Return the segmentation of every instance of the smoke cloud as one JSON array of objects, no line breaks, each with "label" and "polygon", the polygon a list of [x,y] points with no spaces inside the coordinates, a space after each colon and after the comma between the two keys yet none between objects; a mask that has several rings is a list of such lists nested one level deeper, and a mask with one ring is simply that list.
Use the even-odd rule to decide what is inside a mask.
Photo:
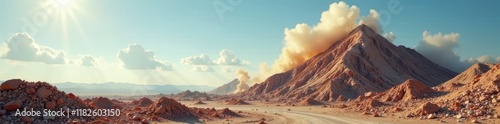
[{"label": "smoke cloud", "polygon": [[351,6],[343,2],[338,2],[330,5],[328,10],[323,12],[321,15],[320,21],[314,26],[310,26],[304,23],[298,24],[293,29],[286,28],[284,31],[284,45],[279,56],[269,68],[265,63],[260,65],[260,73],[253,80],[254,82],[259,83],[271,75],[289,70],[302,64],[312,57],[322,52],[337,41],[346,36],[351,31],[360,24],[364,24],[370,27],[379,33],[383,33],[379,21],[380,14],[375,10],[370,10],[370,13],[365,17],[360,17],[360,9],[356,6]]},{"label": "smoke cloud", "polygon": [[238,69],[236,72],[237,78],[239,81],[239,85],[238,83],[237,88],[234,92],[234,93],[238,93],[243,92],[249,89],[249,87],[247,83],[249,81],[250,77],[248,73],[248,71],[242,69]]}]

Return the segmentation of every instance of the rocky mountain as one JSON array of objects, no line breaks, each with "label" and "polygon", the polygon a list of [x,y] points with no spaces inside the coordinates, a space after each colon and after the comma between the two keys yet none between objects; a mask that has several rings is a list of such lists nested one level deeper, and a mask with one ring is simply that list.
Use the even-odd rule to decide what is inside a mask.
[{"label": "rocky mountain", "polygon": [[222,94],[220,95],[226,94],[230,94],[234,92],[237,88],[238,83],[239,83],[238,79],[235,79],[230,82],[225,84],[210,91],[207,93],[214,94]]},{"label": "rocky mountain", "polygon": [[374,97],[375,99],[379,99],[382,101],[386,102],[390,101],[395,102],[400,101],[407,102],[413,99],[417,99],[428,98],[434,96],[438,96],[438,92],[425,85],[421,82],[416,80],[410,79],[403,83],[390,89],[375,96]]},{"label": "rocky mountain", "polygon": [[396,46],[367,26],[361,25],[352,30],[347,36],[336,42],[325,51],[313,57],[301,65],[285,72],[273,75],[261,83],[253,86],[246,92],[240,95],[245,97],[276,98],[282,101],[294,100],[296,101],[302,98],[311,98],[322,101],[334,101],[341,95],[344,97],[352,99],[366,92],[381,92],[400,84],[408,79],[415,79],[430,87],[438,85],[456,76],[457,74],[432,62],[414,50],[403,46]]},{"label": "rocky mountain", "polygon": [[458,88],[465,85],[470,82],[471,82],[476,79],[477,79],[484,73],[490,70],[495,65],[491,64],[488,64],[478,63],[473,65],[466,70],[455,77],[436,87],[436,89],[440,90],[441,91],[450,91]]}]

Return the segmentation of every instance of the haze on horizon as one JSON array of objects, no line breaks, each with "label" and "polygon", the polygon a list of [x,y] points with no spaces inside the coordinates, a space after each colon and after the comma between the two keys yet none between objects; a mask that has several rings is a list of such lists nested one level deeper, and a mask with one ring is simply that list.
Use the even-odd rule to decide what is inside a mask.
[{"label": "haze on horizon", "polygon": [[[51,83],[68,82],[93,83],[110,82],[127,82],[141,84],[186,84],[218,86],[237,78],[236,71],[240,69],[248,70],[251,80],[245,77],[251,83],[255,83],[270,75],[294,67],[317,53],[331,42],[321,38],[341,38],[343,33],[362,23],[369,25],[395,44],[413,48],[431,60],[453,71],[460,72],[474,63],[481,62],[500,63],[500,57],[497,27],[500,27],[500,17],[494,16],[499,10],[497,1],[480,2],[460,1],[432,1],[387,0],[383,1],[288,1],[240,0],[233,3],[223,0],[198,1],[188,0],[146,2],[113,0],[106,1],[86,0],[43,0],[36,2],[25,0],[2,0],[0,6],[0,43],[0,67],[3,71],[0,80],[19,78],[31,81],[46,81]],[[281,51],[295,51],[290,53]]]}]

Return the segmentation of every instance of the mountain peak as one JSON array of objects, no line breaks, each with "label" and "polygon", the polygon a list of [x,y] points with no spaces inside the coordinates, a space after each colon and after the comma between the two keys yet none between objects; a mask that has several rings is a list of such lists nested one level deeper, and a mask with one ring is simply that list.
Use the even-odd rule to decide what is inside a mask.
[{"label": "mountain peak", "polygon": [[455,73],[432,62],[413,50],[402,47],[397,47],[382,36],[366,25],[361,24],[340,40],[331,45],[328,49],[307,60],[305,63],[285,72],[273,75],[261,83],[253,86],[245,93],[245,96],[268,97],[271,99],[276,98],[283,100],[297,100],[301,98],[309,97],[316,100],[325,101],[334,101],[339,97],[354,98],[367,92],[380,92],[402,83],[409,79],[415,79],[420,81],[427,86],[435,86],[455,76]]}]

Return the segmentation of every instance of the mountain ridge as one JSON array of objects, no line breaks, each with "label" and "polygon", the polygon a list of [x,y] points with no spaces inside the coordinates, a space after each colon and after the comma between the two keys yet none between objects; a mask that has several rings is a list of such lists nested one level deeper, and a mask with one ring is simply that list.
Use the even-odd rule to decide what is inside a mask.
[{"label": "mountain ridge", "polygon": [[341,95],[348,98],[354,98],[366,92],[379,92],[384,91],[403,82],[408,79],[416,79],[423,82],[426,86],[435,86],[455,76],[456,73],[434,63],[419,54],[414,50],[401,46],[397,47],[386,39],[378,34],[366,25],[360,25],[350,32],[347,36],[336,42],[326,50],[316,55],[301,65],[287,71],[273,75],[268,78],[263,82],[255,85],[241,95],[248,97],[252,97],[277,98],[281,100],[298,100],[308,97],[323,101],[333,101]]}]

